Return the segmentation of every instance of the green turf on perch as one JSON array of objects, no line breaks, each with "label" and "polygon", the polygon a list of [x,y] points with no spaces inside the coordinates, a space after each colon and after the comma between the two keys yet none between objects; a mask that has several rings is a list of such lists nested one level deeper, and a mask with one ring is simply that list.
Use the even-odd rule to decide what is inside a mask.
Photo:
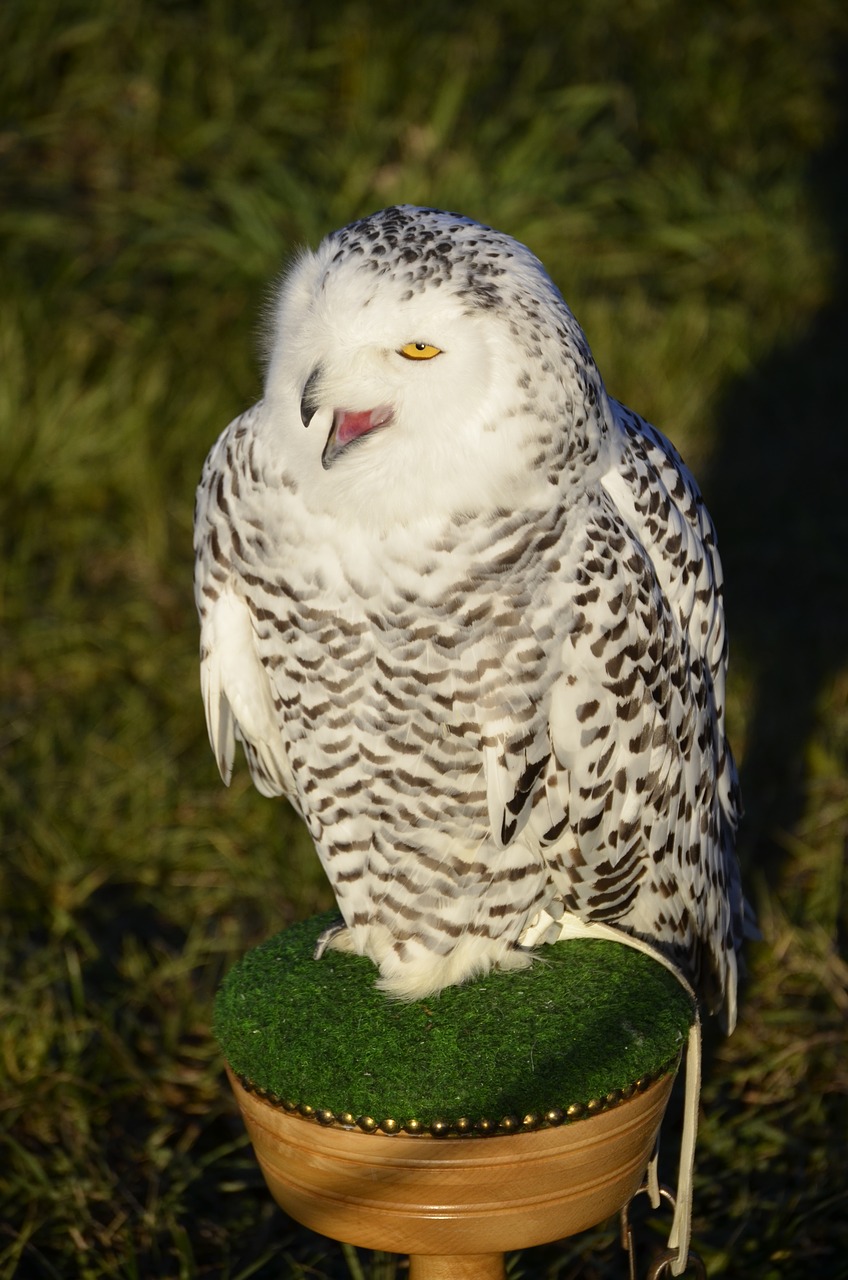
[{"label": "green turf on perch", "polygon": [[312,954],[318,936],[336,916],[332,912],[292,926],[245,955],[225,979],[215,1004],[214,1032],[230,1067],[244,1082],[281,1103],[313,1108],[316,1112],[412,1126],[455,1125],[457,1121],[499,1123],[505,1117],[543,1116],[558,1109],[575,1117],[631,1090],[636,1082],[674,1068],[694,1017],[693,1003],[672,974],[649,957],[626,946],[606,941],[573,940],[544,947],[537,962],[526,971],[497,972],[424,1001],[406,1004],[391,1000],[375,988],[378,971],[368,959],[329,951],[317,962]]}]

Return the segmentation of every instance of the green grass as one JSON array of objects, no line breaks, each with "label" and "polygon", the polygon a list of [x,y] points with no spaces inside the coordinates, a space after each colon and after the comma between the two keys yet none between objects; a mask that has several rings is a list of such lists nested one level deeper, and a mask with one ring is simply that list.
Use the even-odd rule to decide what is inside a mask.
[{"label": "green grass", "polygon": [[[740,848],[765,939],[750,950],[751,978],[736,1035],[711,1042],[699,1150],[694,1236],[714,1276],[774,1278],[847,1275],[848,1095],[845,844],[848,831],[848,598],[846,222],[847,105],[839,98],[848,24],[838,0],[629,0],[446,2],[396,7],[375,21],[367,3],[158,0],[8,0],[0,9],[0,644],[0,899],[0,1278],[341,1277],[372,1266],[286,1221],[270,1204],[229,1098],[209,1028],[213,996],[223,974],[247,948],[331,901],[308,841],[286,808],[255,795],[241,767],[229,793],[220,785],[205,735],[198,688],[190,554],[193,490],[207,449],[228,420],[258,396],[259,319],[273,278],[298,245],[394,199],[436,204],[474,215],[522,238],[545,260],[584,326],[611,391],[667,430],[696,467],[720,526],[733,650],[731,717],[749,813]],[[514,1274],[562,1280],[623,1275],[612,1227],[514,1259]]]}]

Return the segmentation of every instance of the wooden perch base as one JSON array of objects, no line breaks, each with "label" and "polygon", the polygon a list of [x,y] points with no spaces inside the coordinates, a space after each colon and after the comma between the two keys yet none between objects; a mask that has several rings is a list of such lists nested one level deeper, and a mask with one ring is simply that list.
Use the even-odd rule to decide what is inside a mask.
[{"label": "wooden perch base", "polygon": [[368,1249],[410,1254],[410,1280],[501,1280],[504,1274],[503,1253],[574,1235],[617,1212],[637,1191],[650,1158],[674,1078],[670,1073],[627,1100],[588,1118],[557,1127],[484,1138],[387,1135],[318,1124],[276,1106],[248,1092],[230,1072],[231,1083],[263,1173],[274,1199],[290,1216],[316,1232]]}]

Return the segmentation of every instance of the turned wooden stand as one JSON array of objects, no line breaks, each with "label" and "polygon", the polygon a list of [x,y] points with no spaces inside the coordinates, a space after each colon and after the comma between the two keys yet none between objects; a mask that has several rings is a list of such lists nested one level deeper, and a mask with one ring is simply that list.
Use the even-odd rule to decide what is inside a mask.
[{"label": "turned wooden stand", "polygon": [[292,1217],[314,1231],[363,1248],[409,1254],[411,1280],[504,1280],[504,1253],[570,1236],[601,1222],[623,1207],[638,1189],[651,1156],[674,1078],[671,1072],[625,1100],[585,1119],[533,1131],[487,1137],[442,1137],[373,1133],[319,1123],[289,1112],[249,1092],[230,1071],[230,1080],[264,1176],[275,1201]]}]

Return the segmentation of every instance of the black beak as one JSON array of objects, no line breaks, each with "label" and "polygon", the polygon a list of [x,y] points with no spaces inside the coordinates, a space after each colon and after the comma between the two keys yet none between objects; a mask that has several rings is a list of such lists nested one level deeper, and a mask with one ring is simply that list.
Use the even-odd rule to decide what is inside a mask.
[{"label": "black beak", "polygon": [[320,365],[312,370],[304,386],[300,406],[300,414],[304,427],[308,427],[312,418],[319,407],[319,403],[316,393],[316,387],[323,370]]}]

